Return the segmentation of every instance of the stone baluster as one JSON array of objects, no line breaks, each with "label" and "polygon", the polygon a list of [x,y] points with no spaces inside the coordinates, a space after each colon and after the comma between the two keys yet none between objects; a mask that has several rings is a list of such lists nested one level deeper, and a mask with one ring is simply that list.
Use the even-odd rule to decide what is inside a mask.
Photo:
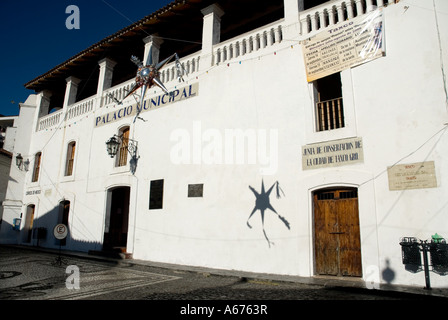
[{"label": "stone baluster", "polygon": [[354,11],[353,4],[355,4],[351,1],[347,1],[349,2],[346,2],[347,14],[349,19],[355,18],[354,17]]},{"label": "stone baluster", "polygon": [[344,21],[344,14],[342,6],[342,4],[338,4],[336,8],[337,12],[338,22],[340,22]]},{"label": "stone baluster", "polygon": [[361,0],[356,0],[356,4],[357,16],[359,16],[363,14],[364,12],[363,13],[363,8]]}]

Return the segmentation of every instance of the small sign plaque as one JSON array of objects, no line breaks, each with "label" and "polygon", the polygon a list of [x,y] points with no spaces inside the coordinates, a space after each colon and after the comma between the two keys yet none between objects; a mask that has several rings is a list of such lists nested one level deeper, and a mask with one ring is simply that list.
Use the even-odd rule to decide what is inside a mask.
[{"label": "small sign plaque", "polygon": [[389,190],[393,191],[396,190],[417,189],[428,188],[433,188],[437,187],[437,184],[434,161],[428,161],[430,162],[425,162],[397,165],[388,168]]}]

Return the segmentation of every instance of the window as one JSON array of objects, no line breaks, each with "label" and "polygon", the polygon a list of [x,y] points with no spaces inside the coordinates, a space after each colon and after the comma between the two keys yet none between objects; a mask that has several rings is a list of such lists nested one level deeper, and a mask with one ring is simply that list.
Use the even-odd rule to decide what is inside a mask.
[{"label": "window", "polygon": [[150,188],[150,198],[149,209],[162,209],[163,207],[163,192],[164,180],[162,179],[160,180],[155,180],[151,181]]},{"label": "window", "polygon": [[41,158],[42,154],[43,153],[39,152],[35,155],[34,163],[34,167],[33,171],[32,182],[36,182],[38,181],[40,168],[41,162]]},{"label": "window", "polygon": [[73,174],[74,156],[75,156],[76,142],[70,142],[67,149],[67,156],[65,172],[65,176],[70,176]]},{"label": "window", "polygon": [[127,162],[128,149],[129,139],[129,131],[130,133],[129,127],[125,127],[120,130],[119,134],[121,138],[121,143],[119,149],[117,161],[116,166],[120,167],[122,166],[126,166]]},{"label": "window", "polygon": [[316,113],[317,131],[323,131],[341,128],[345,126],[342,95],[342,87],[340,73],[336,73],[314,81],[315,92],[317,92]]}]

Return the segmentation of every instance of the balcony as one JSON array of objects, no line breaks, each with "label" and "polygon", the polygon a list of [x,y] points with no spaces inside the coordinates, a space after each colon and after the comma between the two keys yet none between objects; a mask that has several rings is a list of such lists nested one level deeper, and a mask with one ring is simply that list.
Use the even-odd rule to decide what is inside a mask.
[{"label": "balcony", "polygon": [[[211,53],[196,52],[180,59],[181,64],[188,74],[188,79],[194,79],[216,66],[225,63],[230,63],[257,57],[270,50],[275,50],[277,45],[279,49],[288,47],[299,40],[311,36],[320,30],[330,27],[335,24],[370,12],[380,7],[394,3],[394,0],[336,0],[326,2],[315,7],[299,12],[299,19],[295,24],[300,26],[298,38],[293,42],[289,39],[284,39],[285,23],[285,19],[281,19],[212,46]],[[39,118],[36,131],[51,130],[64,125],[64,123],[73,122],[88,114],[105,107],[111,106],[122,100],[134,83],[134,77],[126,81],[112,87],[100,91],[96,94],[83,100],[70,105],[58,111]],[[171,62],[161,70],[161,80],[169,90],[179,84],[175,62]],[[322,130],[326,130],[343,125],[343,120],[335,120],[331,117],[331,121],[319,121]],[[333,109],[332,113],[338,113],[338,103],[338,100],[322,103],[317,107],[323,110]],[[151,89],[146,94],[151,95]]]}]

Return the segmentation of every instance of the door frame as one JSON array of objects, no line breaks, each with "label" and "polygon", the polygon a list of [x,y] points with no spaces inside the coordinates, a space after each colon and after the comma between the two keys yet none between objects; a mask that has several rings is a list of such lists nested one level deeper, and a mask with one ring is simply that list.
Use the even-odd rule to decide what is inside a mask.
[{"label": "door frame", "polygon": [[[311,193],[311,204],[312,217],[311,221],[312,229],[312,249],[313,261],[313,274],[316,276],[347,276],[355,278],[363,278],[363,270],[362,247],[361,242],[361,227],[359,203],[359,194],[357,186],[348,186],[338,185],[336,186],[328,186],[314,189]],[[342,239],[344,232],[328,232],[332,234],[329,238],[336,247],[337,256],[334,261],[337,270],[334,272],[326,274],[322,274],[318,273],[318,261],[316,223],[316,205],[315,201],[319,201],[315,199],[318,193],[325,193],[326,191],[330,194],[333,192],[347,191],[351,192],[356,191],[356,197],[350,197],[346,198],[338,196],[337,198],[323,199],[321,201],[334,201],[334,203],[330,202],[326,202],[328,204],[337,206],[342,205],[343,199],[352,199],[356,198],[356,217],[357,223],[355,236],[358,237],[359,245],[356,249],[359,260],[357,262],[359,265],[359,270],[353,272],[357,274],[350,274],[346,275],[342,274],[345,266],[340,265],[343,259],[343,255],[340,255],[340,251],[343,247],[340,242],[348,239]],[[341,217],[336,214],[335,217],[337,221],[333,227],[336,231],[340,231],[339,220]],[[332,243],[327,242],[329,246]],[[341,203],[337,200],[342,200]]]},{"label": "door frame", "polygon": [[34,221],[36,218],[36,205],[33,203],[29,203],[25,208],[25,219],[23,228],[21,232],[22,232],[21,237],[21,242],[27,244],[32,244],[33,240],[32,234],[33,230]]},{"label": "door frame", "polygon": [[128,250],[129,244],[130,227],[131,205],[131,186],[127,185],[117,185],[112,187],[111,187],[106,190],[106,196],[105,215],[103,221],[102,244],[102,249],[110,249],[105,246],[106,239],[105,234],[110,232],[111,216],[112,211],[113,195],[113,191],[120,189],[128,189],[128,196],[127,219],[127,227],[126,250]]}]

